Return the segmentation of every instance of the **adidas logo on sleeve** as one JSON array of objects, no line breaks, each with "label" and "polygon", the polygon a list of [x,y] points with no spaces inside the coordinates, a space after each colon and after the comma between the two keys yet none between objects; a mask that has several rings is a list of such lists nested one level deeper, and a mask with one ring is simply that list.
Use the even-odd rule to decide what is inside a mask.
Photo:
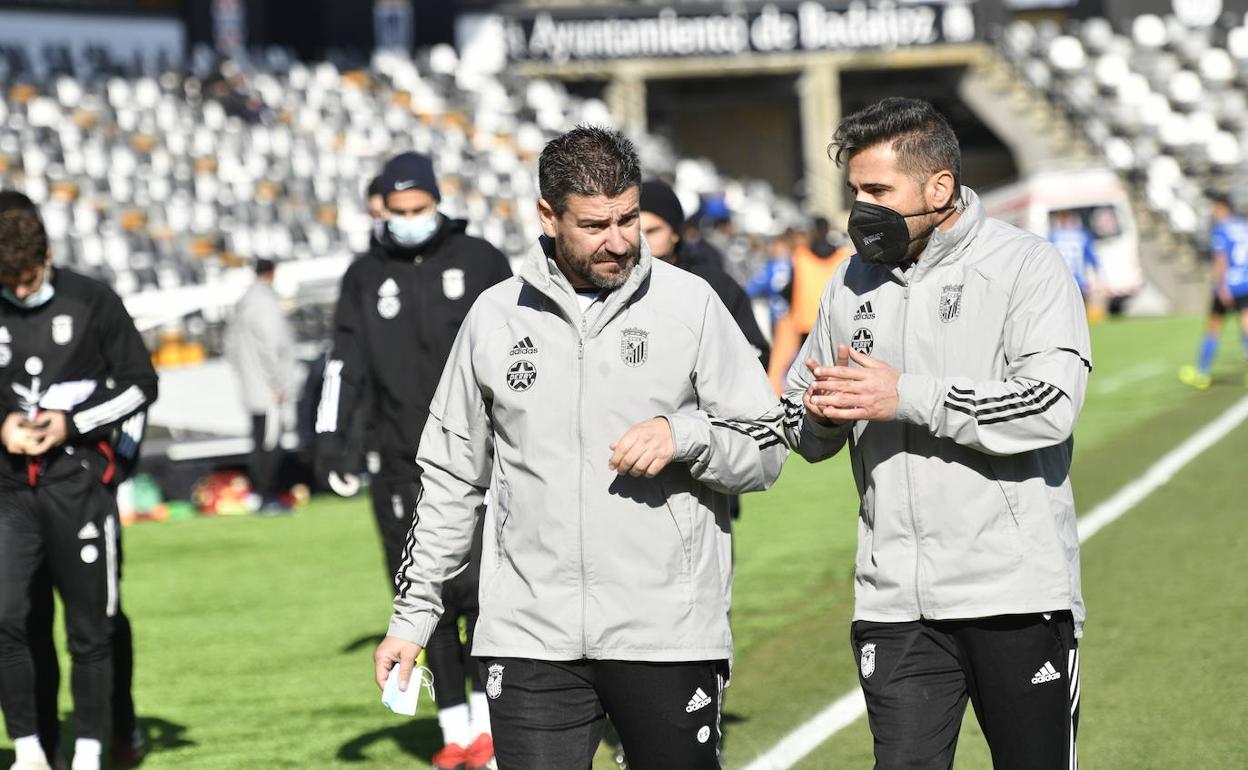
[{"label": "adidas logo on sleeve", "polygon": [[1030,682],[1034,685],[1041,684],[1056,680],[1061,678],[1061,674],[1054,667],[1051,662],[1047,661],[1033,677]]},{"label": "adidas logo on sleeve", "polygon": [[696,690],[693,696],[689,701],[686,707],[686,713],[692,713],[705,707],[711,704],[712,700],[699,686]]},{"label": "adidas logo on sleeve", "polygon": [[538,351],[530,337],[526,336],[515,344],[511,349],[509,356],[526,355],[530,355],[538,353]]}]

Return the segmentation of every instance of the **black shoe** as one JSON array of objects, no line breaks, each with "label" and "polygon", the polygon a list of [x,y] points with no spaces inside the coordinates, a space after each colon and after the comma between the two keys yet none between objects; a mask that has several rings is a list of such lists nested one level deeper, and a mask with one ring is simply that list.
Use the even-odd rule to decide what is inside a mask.
[{"label": "black shoe", "polygon": [[144,759],[149,751],[149,747],[141,731],[137,727],[128,739],[122,738],[114,740],[110,752],[111,764],[113,768],[130,768],[137,767]]}]

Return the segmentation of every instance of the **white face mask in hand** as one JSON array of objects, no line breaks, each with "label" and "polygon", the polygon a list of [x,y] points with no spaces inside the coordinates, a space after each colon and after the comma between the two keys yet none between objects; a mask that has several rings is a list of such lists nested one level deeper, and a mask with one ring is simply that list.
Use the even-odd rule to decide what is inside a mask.
[{"label": "white face mask in hand", "polygon": [[419,665],[413,669],[413,676],[409,682],[407,690],[403,691],[399,689],[399,679],[400,665],[396,664],[391,669],[384,688],[382,698],[382,704],[394,713],[412,716],[416,715],[419,699],[419,694],[422,687],[426,689],[431,700],[435,699],[433,684],[433,674],[429,669]]}]

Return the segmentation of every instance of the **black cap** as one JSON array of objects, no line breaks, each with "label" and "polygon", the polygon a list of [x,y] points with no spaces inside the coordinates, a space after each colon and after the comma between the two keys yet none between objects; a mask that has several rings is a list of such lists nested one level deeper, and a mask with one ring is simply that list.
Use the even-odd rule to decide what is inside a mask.
[{"label": "black cap", "polygon": [[393,157],[386,163],[380,176],[380,193],[385,196],[392,192],[398,192],[416,189],[429,192],[437,202],[441,199],[431,159],[426,155],[413,152],[408,152]]},{"label": "black cap", "polygon": [[257,275],[261,275],[275,272],[276,265],[274,261],[266,258],[257,258],[255,263],[254,270]]},{"label": "black cap", "polygon": [[652,180],[641,184],[640,207],[643,212],[649,212],[657,215],[669,225],[677,235],[680,235],[685,218],[682,206],[678,198],[670,186],[660,180]]}]

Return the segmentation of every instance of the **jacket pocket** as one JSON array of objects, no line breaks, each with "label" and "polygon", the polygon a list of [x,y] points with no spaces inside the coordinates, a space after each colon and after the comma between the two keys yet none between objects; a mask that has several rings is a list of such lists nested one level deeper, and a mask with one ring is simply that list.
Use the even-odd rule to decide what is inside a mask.
[{"label": "jacket pocket", "polygon": [[665,506],[672,524],[675,536],[678,540],[681,553],[681,581],[688,583],[691,579],[694,559],[693,514],[697,501],[693,494],[673,481],[660,477],[659,482],[665,501]]},{"label": "jacket pocket", "polygon": [[495,482],[493,490],[493,503],[495,510],[494,517],[495,557],[494,570],[500,568],[506,557],[505,532],[511,511],[510,488],[505,479],[498,477]]},{"label": "jacket pocket", "polygon": [[985,454],[987,468],[1001,493],[1007,510],[1016,528],[1021,528],[1020,512],[1018,495],[1017,482],[1011,480],[1004,465],[1009,463],[1009,458],[996,458]]},{"label": "jacket pocket", "polygon": [[1021,555],[1024,549],[1024,538],[1023,534],[1024,522],[1021,516],[1021,509],[1019,502],[1018,482],[1012,479],[1009,469],[1011,458],[996,457],[984,454],[986,470],[996,484],[1002,499],[1005,513],[1008,517],[1009,531],[1016,553]]}]

